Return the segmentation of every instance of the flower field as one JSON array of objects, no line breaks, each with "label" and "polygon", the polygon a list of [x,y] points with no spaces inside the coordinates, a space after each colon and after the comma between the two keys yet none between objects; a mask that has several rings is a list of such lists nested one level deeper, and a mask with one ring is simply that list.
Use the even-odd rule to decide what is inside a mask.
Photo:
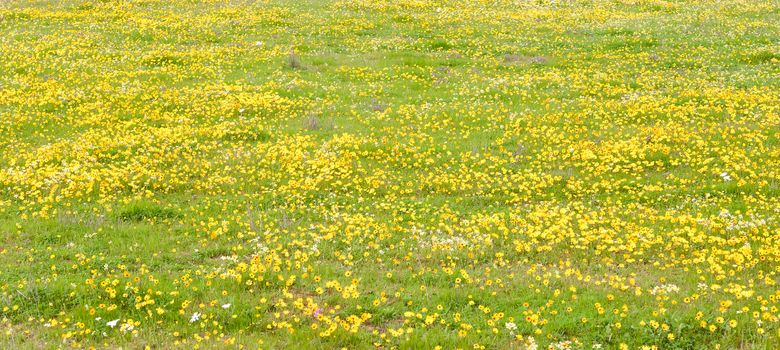
[{"label": "flower field", "polygon": [[555,349],[780,349],[780,0],[442,0],[124,0],[0,0],[0,349]]}]

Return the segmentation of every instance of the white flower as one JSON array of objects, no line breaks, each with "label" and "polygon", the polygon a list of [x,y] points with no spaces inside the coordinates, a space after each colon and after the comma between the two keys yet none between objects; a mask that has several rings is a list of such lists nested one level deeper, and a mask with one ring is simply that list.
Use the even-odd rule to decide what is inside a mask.
[{"label": "white flower", "polygon": [[191,323],[198,321],[201,315],[201,313],[199,312],[195,312],[192,316],[189,321]]},{"label": "white flower", "polygon": [[263,42],[261,41],[257,41],[256,43],[255,41],[255,46],[261,47],[262,45],[263,47]]},{"label": "white flower", "polygon": [[720,174],[720,177],[725,181],[731,181],[732,179],[728,173],[726,172],[724,172]]},{"label": "white flower", "polygon": [[532,336],[528,336],[527,340],[526,341],[526,349],[529,350],[537,350],[538,346],[535,340]]},{"label": "white flower", "polygon": [[106,323],[106,325],[112,328],[114,328],[120,320],[121,319],[117,319],[110,321]]},{"label": "white flower", "polygon": [[665,285],[654,286],[650,292],[651,295],[662,294],[668,294],[675,293],[680,291],[680,288],[674,284],[663,284]]},{"label": "white flower", "polygon": [[516,324],[512,322],[509,322],[505,323],[506,330],[507,329],[511,332],[513,332],[518,329],[517,328]]},{"label": "white flower", "polygon": [[230,308],[231,304],[229,303],[225,304],[221,306],[223,309],[227,309]]}]

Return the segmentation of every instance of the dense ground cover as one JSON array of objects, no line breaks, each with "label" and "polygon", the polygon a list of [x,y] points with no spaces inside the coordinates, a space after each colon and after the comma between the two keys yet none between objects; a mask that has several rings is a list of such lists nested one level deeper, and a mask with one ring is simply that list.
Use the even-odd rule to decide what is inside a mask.
[{"label": "dense ground cover", "polygon": [[118,347],[131,348],[487,348],[772,349],[780,347],[780,146],[780,1],[505,1],[346,0],[342,1],[23,1],[0,1],[0,348]]}]

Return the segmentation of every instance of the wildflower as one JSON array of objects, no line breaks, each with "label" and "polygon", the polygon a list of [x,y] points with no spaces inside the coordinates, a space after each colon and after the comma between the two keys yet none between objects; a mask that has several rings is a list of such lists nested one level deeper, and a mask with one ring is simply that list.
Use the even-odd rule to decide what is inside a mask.
[{"label": "wildflower", "polygon": [[517,326],[515,323],[511,322],[506,322],[505,325],[506,329],[510,331],[510,333],[512,333],[517,330]]},{"label": "wildflower", "polygon": [[525,345],[526,350],[537,350],[538,346],[536,342],[534,337],[530,336],[528,336],[526,340]]}]

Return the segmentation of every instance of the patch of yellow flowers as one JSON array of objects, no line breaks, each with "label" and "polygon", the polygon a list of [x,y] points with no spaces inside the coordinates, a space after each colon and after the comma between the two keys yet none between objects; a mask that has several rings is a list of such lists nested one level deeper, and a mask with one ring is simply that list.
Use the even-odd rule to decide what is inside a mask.
[{"label": "patch of yellow flowers", "polygon": [[308,6],[291,1],[65,1],[47,6],[23,0],[0,6],[0,315],[4,347],[99,347],[292,348],[517,348],[522,349],[744,347],[780,347],[780,146],[780,52],[769,44],[778,38],[777,2],[711,1],[314,1]]}]

